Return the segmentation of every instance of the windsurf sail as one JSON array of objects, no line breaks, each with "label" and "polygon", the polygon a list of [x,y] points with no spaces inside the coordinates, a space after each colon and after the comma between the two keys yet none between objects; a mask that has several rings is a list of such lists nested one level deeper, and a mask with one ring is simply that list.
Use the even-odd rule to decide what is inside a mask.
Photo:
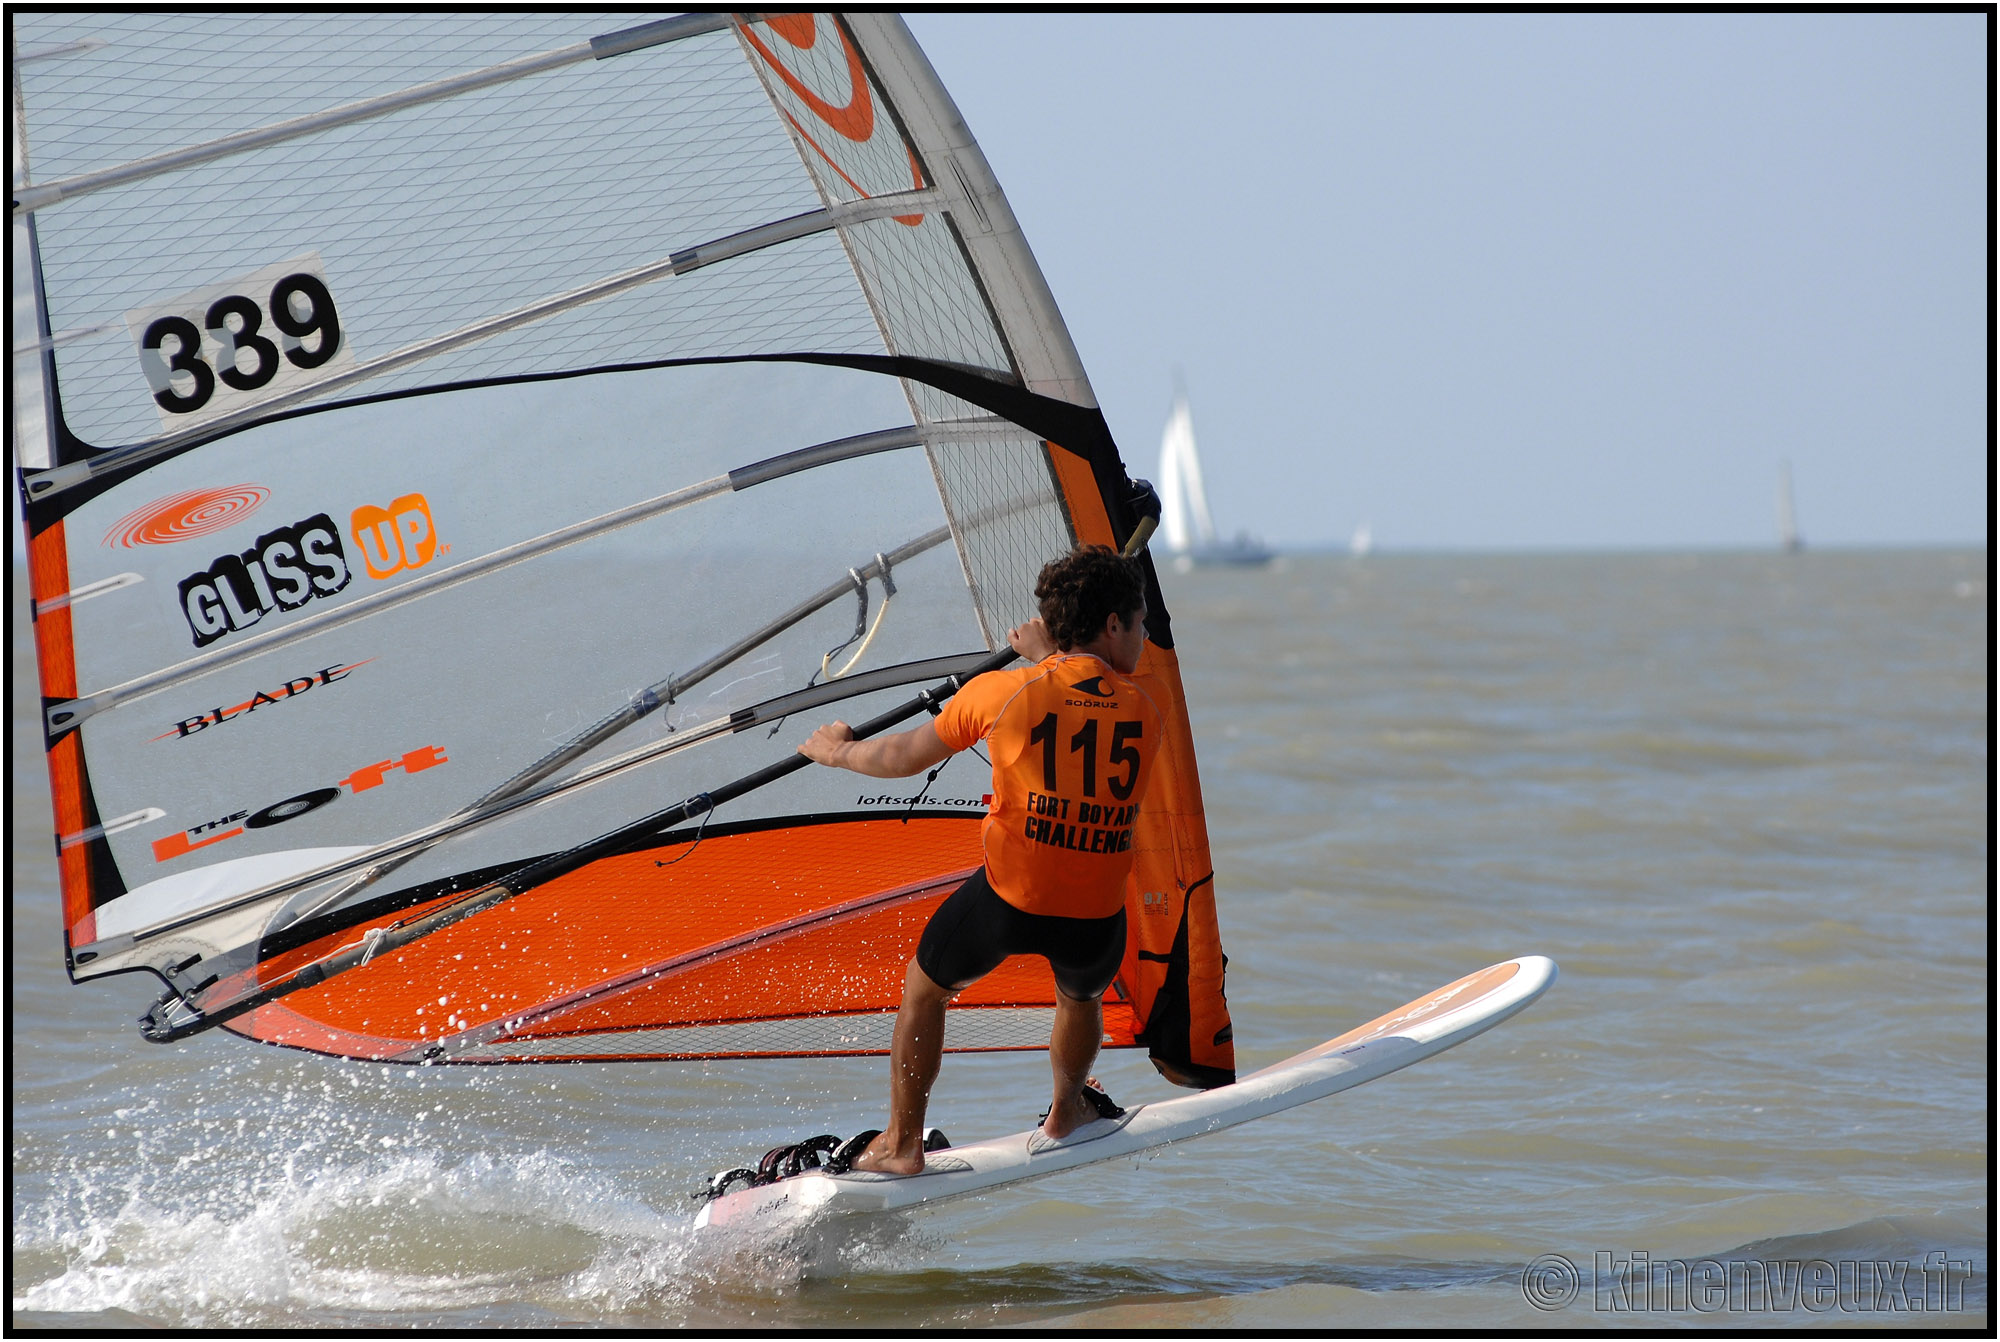
[{"label": "windsurf sail", "polygon": [[[930,779],[890,785],[800,764],[792,749],[821,720],[902,722],[1005,653],[1007,629],[1032,616],[1038,568],[1079,541],[1123,545],[1140,505],[1045,282],[979,148],[904,25],[892,15],[24,12],[13,15],[16,444],[71,977],[147,972],[167,985],[141,1031],[172,1040],[218,1025],[257,1040],[365,1059],[465,1063],[886,1052],[905,965],[928,912],[976,866],[990,770],[970,752]],[[1143,1047],[1181,1084],[1218,1085],[1235,1075],[1201,793],[1168,616],[1149,568],[1149,640],[1139,672],[1169,711],[1170,740],[1138,826],[1127,957],[1105,1010],[1110,1045]],[[1054,989],[1042,961],[1017,958],[955,1001],[946,1034],[952,1050],[1045,1047]]]},{"label": "windsurf sail", "polygon": [[1178,565],[1184,568],[1197,564],[1260,565],[1272,559],[1271,552],[1245,532],[1228,539],[1218,538],[1207,499],[1187,395],[1177,381],[1174,402],[1162,435],[1158,472],[1161,513],[1160,530]]},{"label": "windsurf sail", "polygon": [[1194,436],[1190,409],[1184,392],[1178,389],[1162,437],[1158,474],[1162,512],[1161,531],[1168,546],[1178,554],[1216,543],[1217,536],[1206,498]]},{"label": "windsurf sail", "polygon": [[1803,542],[1797,527],[1790,464],[1787,458],[1780,461],[1776,501],[1779,542],[1781,550],[1790,553],[1803,549]]}]

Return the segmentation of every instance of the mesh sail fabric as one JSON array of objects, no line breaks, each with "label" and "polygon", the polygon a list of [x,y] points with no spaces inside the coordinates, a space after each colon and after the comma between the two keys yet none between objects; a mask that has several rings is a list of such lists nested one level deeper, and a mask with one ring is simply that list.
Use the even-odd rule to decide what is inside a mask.
[{"label": "mesh sail fabric", "polygon": [[[357,357],[377,356],[720,236],[815,208],[820,202],[728,31],[562,69],[68,201],[42,219],[39,240],[51,321],[55,329],[111,328],[56,353],[67,428],[100,448],[141,440],[161,431],[150,397],[130,394],[138,370],[121,316],[141,298],[175,294],[316,247]],[[102,51],[26,63],[21,71],[28,116],[31,160],[38,178],[108,165],[560,45],[643,18],[514,16],[450,25],[435,16],[414,19],[421,33],[345,15],[72,15],[22,15],[16,38],[25,46],[97,37]],[[367,392],[589,367],[646,357],[810,348],[880,348],[839,246],[828,240],[708,277],[695,296],[650,294],[390,375]],[[438,29],[469,28],[425,53]]]},{"label": "mesh sail fabric", "polygon": [[[39,294],[38,381],[20,380],[25,503],[73,977],[151,970],[174,988],[164,1021],[363,1057],[483,1060],[872,1050],[930,903],[973,864],[990,776],[978,756],[956,757],[927,792],[816,768],[778,776],[712,811],[674,807],[783,759],[817,721],[878,715],[990,652],[1032,611],[1035,572],[1079,538],[1126,534],[1122,472],[1052,302],[976,147],[898,20],[795,15],[751,22],[625,14],[187,15],[65,12],[15,15],[23,158],[41,202],[17,229],[17,288]],[[1026,967],[967,997],[953,1047],[1015,1047],[1053,1000],[1045,969]],[[1180,822],[1157,835],[1174,890],[1200,890],[1207,853]],[[1123,1009],[1118,1042],[1136,1042],[1163,987],[1149,969]],[[246,133],[254,138],[161,169],[140,160]],[[466,904],[530,865],[562,874]],[[360,106],[344,123],[292,135],[284,123]],[[449,97],[403,94],[484,70]]]}]

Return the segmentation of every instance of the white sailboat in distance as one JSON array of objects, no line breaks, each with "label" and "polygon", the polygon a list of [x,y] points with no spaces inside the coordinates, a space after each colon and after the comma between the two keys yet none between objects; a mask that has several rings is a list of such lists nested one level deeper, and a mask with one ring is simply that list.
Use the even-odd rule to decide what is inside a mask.
[{"label": "white sailboat in distance", "polygon": [[1777,504],[1779,539],[1781,550],[1788,553],[1796,552],[1803,548],[1804,542],[1798,531],[1794,506],[1790,463],[1788,459],[1782,459],[1780,465]]},{"label": "white sailboat in distance", "polygon": [[1178,570],[1185,571],[1197,565],[1263,565],[1274,557],[1269,549],[1245,532],[1230,539],[1218,539],[1208,505],[1185,390],[1177,385],[1173,407],[1163,433],[1158,480],[1162,508],[1161,529]]}]

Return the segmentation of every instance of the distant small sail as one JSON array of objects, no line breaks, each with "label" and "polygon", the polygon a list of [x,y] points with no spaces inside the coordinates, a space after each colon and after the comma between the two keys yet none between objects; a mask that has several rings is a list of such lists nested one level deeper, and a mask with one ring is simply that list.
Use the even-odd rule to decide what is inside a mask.
[{"label": "distant small sail", "polygon": [[1177,393],[1162,439],[1160,465],[1160,489],[1162,504],[1162,529],[1170,549],[1177,553],[1215,544],[1216,534],[1206,497],[1186,395]]},{"label": "distant small sail", "polygon": [[1161,530],[1179,568],[1184,570],[1198,564],[1258,565],[1270,561],[1272,554],[1262,543],[1244,532],[1229,540],[1219,540],[1209,509],[1186,394],[1177,388],[1174,403],[1162,436],[1158,486],[1162,509]]},{"label": "distant small sail", "polygon": [[1797,529],[1793,497],[1791,470],[1788,460],[1781,460],[1777,496],[1777,515],[1780,548],[1786,552],[1795,552],[1803,548],[1803,541]]},{"label": "distant small sail", "polygon": [[1370,523],[1364,520],[1357,526],[1350,539],[1349,548],[1351,554],[1356,557],[1363,557],[1371,553],[1374,547]]}]

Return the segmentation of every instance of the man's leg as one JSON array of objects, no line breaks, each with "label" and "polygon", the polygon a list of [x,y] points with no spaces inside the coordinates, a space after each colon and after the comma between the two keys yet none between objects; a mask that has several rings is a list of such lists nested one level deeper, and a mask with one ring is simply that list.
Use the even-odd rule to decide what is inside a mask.
[{"label": "man's leg", "polygon": [[1082,1096],[1082,1088],[1099,1051],[1102,1034],[1101,996],[1083,1000],[1070,998],[1059,990],[1049,1049],[1054,1081],[1052,1104],[1041,1130],[1049,1138],[1060,1139],[1097,1117],[1097,1110]]},{"label": "man's leg", "polygon": [[924,1166],[922,1145],[928,1098],[940,1068],[946,1005],[953,991],[934,983],[913,959],[907,971],[905,992],[893,1032],[891,1059],[891,1109],[889,1126],[854,1162],[854,1169],[899,1174],[918,1174]]},{"label": "man's leg", "polygon": [[1098,1117],[1096,1109],[1081,1093],[1102,1041],[1101,998],[1112,982],[1124,954],[1126,928],[1123,910],[1108,918],[1084,924],[1070,923],[1061,934],[1063,945],[1045,947],[1040,952],[1049,958],[1056,983],[1056,1012],[1049,1044],[1054,1086],[1052,1104],[1041,1128],[1044,1135],[1059,1140]]}]

